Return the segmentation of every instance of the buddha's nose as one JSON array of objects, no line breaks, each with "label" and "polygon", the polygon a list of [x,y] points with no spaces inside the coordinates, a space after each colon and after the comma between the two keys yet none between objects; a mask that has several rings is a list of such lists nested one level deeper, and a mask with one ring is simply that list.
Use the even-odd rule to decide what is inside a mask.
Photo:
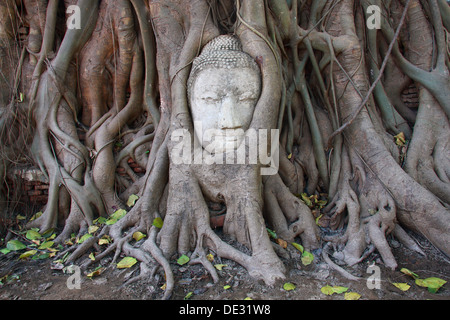
[{"label": "buddha's nose", "polygon": [[223,98],[220,111],[219,120],[219,129],[236,129],[241,127],[239,115],[236,109],[236,99],[231,96],[226,96],[228,97]]}]

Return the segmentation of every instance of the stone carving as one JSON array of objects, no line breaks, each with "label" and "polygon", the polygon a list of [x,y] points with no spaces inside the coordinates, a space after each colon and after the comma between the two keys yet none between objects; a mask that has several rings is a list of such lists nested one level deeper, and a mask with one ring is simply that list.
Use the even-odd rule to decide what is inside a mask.
[{"label": "stone carving", "polygon": [[213,154],[223,153],[235,150],[245,138],[245,131],[249,128],[253,115],[255,106],[259,98],[261,89],[261,76],[259,67],[253,58],[242,50],[242,46],[237,38],[227,35],[222,35],[211,40],[204,48],[201,53],[194,61],[188,83],[188,98],[196,137],[204,149]]}]

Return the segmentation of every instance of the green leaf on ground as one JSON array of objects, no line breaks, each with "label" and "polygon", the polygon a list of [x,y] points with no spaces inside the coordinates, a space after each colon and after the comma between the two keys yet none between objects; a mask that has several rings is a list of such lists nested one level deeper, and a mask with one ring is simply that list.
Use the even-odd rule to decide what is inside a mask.
[{"label": "green leaf on ground", "polygon": [[284,290],[289,291],[293,290],[297,287],[294,284],[290,283],[284,283],[283,288]]},{"label": "green leaf on ground", "polygon": [[35,230],[31,229],[32,230],[28,230],[26,234],[26,238],[30,240],[36,240],[42,238],[41,234]]},{"label": "green leaf on ground", "polygon": [[314,259],[314,255],[311,253],[307,251],[304,251],[301,257],[302,264],[306,266],[312,263]]},{"label": "green leaf on ground", "polygon": [[183,265],[189,262],[190,258],[187,256],[183,254],[184,255],[182,255],[178,258],[177,262],[179,265]]},{"label": "green leaf on ground", "polygon": [[348,289],[347,287],[339,286],[333,286],[332,288],[333,292],[338,294],[346,292]]},{"label": "green leaf on ground", "polygon": [[416,279],[415,282],[418,285],[423,287],[427,287],[428,291],[432,293],[436,293],[447,281],[444,280],[436,277],[429,277],[431,278],[421,279]]},{"label": "green leaf on ground", "polygon": [[124,268],[129,268],[133,266],[133,265],[137,263],[137,259],[133,257],[125,257],[117,264],[117,268],[121,269]]},{"label": "green leaf on ground", "polygon": [[348,289],[347,287],[339,286],[333,286],[327,285],[321,288],[321,292],[326,295],[333,295],[334,293],[338,294],[346,292]]},{"label": "green leaf on ground", "polygon": [[332,287],[328,285],[325,286],[321,288],[321,292],[326,295],[331,295],[335,293],[336,292],[334,292]]},{"label": "green leaf on ground", "polygon": [[7,248],[4,248],[0,250],[1,253],[6,254],[10,252],[11,252],[11,250]]},{"label": "green leaf on ground", "polygon": [[267,231],[270,237],[274,239],[277,239],[277,234],[273,231],[271,229],[267,228]]},{"label": "green leaf on ground", "polygon": [[35,250],[30,250],[25,252],[19,256],[19,259],[25,259],[30,257],[37,253],[37,251]]},{"label": "green leaf on ground", "polygon": [[39,249],[42,250],[47,249],[53,246],[54,242],[52,241],[47,241],[43,243],[39,246],[38,250]]},{"label": "green leaf on ground", "polygon": [[93,235],[88,233],[84,235],[78,240],[78,244],[80,244],[87,240],[88,239],[92,237],[92,236]]},{"label": "green leaf on ground", "polygon": [[187,300],[191,298],[193,294],[193,292],[188,292],[184,298],[184,300]]},{"label": "green leaf on ground", "polygon": [[26,245],[21,242],[22,241],[16,240],[10,240],[7,244],[7,249],[11,250],[12,251],[17,251],[22,250],[26,248]]},{"label": "green leaf on ground", "polygon": [[163,227],[163,222],[162,218],[158,217],[156,217],[153,221],[152,225],[160,229]]}]

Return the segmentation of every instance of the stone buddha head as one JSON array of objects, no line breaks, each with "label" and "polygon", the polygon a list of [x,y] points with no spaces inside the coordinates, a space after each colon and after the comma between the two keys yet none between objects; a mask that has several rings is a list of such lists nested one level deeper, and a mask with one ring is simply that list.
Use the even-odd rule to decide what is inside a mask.
[{"label": "stone buddha head", "polygon": [[242,50],[242,46],[238,39],[229,35],[223,35],[215,38],[206,45],[199,56],[194,60],[188,82],[188,97],[195,134],[204,149],[211,153],[222,153],[234,150],[241,144],[250,125],[256,104],[259,98],[261,89],[261,76],[259,67],[254,59]]}]

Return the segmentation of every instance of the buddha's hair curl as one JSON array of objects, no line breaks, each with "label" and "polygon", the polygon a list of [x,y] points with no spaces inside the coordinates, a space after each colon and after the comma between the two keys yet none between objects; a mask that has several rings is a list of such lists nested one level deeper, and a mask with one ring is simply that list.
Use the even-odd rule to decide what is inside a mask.
[{"label": "buddha's hair curl", "polygon": [[260,75],[260,70],[258,65],[254,59],[248,54],[243,51],[241,43],[236,37],[229,35],[222,35],[213,39],[205,45],[200,55],[194,59],[188,81],[188,95],[190,93],[193,83],[200,72],[208,68],[222,68],[226,69],[239,68],[250,68],[255,70]]}]

